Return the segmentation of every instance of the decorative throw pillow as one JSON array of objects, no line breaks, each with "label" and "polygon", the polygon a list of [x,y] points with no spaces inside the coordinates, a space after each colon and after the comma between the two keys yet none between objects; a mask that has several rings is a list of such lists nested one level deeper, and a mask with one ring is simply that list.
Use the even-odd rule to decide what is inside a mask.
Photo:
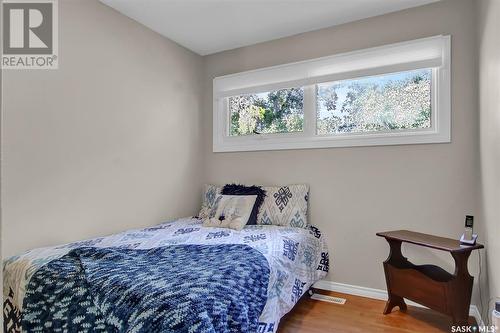
[{"label": "decorative throw pillow", "polygon": [[214,215],[204,219],[203,226],[210,227],[228,228],[236,230],[241,230],[247,223],[255,203],[257,195],[241,196],[243,195],[220,195],[216,200],[216,204],[217,206]]},{"label": "decorative throw pillow", "polygon": [[253,225],[257,224],[257,216],[260,208],[266,196],[266,192],[259,186],[249,186],[234,184],[226,184],[222,189],[221,193],[224,195],[257,195],[257,197],[254,205],[249,219],[247,225]]},{"label": "decorative throw pillow", "polygon": [[208,184],[204,186],[201,209],[198,215],[199,218],[203,220],[207,219],[210,216],[215,216],[215,211],[217,207],[216,202],[217,198],[219,197],[221,192],[221,188],[216,185],[210,185]]},{"label": "decorative throw pillow", "polygon": [[257,224],[268,225],[290,226],[293,227],[307,228],[308,226],[307,216],[309,189],[308,185],[287,185],[289,186],[273,187],[262,187],[266,192],[266,196],[258,214]]}]

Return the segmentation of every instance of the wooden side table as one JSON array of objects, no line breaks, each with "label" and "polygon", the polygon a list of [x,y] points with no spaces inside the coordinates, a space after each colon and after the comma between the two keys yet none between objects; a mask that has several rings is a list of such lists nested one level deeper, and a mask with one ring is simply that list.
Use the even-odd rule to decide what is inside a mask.
[{"label": "wooden side table", "polygon": [[[484,248],[483,244],[477,244],[470,246],[464,246],[457,240],[404,230],[380,232],[376,236],[384,237],[390,245],[390,253],[388,259],[383,263],[388,291],[388,300],[383,314],[389,314],[396,305],[403,311],[407,308],[404,297],[444,314],[451,316],[454,325],[467,325],[468,321],[471,296],[474,278],[469,274],[467,266],[468,258],[473,250]],[[440,267],[433,265],[415,265],[402,255],[401,250],[402,241],[421,246],[449,252],[455,261],[455,271],[452,275]]]}]

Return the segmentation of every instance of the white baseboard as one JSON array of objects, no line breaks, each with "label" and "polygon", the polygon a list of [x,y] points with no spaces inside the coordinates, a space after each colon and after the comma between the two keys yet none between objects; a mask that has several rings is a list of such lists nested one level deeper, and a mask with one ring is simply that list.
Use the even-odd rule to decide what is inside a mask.
[{"label": "white baseboard", "polygon": [[472,305],[470,306],[469,315],[474,317],[475,318],[478,325],[479,326],[485,326],[485,324],[483,320],[480,312],[477,306],[476,305]]},{"label": "white baseboard", "polygon": [[[365,287],[346,284],[330,281],[325,280],[321,280],[316,282],[313,287],[315,288],[347,294],[364,297],[380,300],[386,301],[388,298],[386,290]],[[476,305],[470,305],[469,315],[474,317],[479,326],[484,325],[480,312]],[[416,306],[426,308],[419,304],[409,300],[405,300],[408,305]]]}]

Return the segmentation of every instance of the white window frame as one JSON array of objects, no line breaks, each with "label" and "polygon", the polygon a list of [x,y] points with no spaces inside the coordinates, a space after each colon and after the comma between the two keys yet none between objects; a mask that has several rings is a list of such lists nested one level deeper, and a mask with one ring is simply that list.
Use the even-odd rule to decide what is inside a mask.
[{"label": "white window frame", "polygon": [[[213,82],[213,152],[223,152],[341,147],[437,143],[451,142],[451,98],[450,94],[451,66],[451,36],[440,35],[432,37],[351,52],[294,63],[264,68],[215,78]],[[316,105],[316,84],[326,82],[352,79],[420,69],[432,68],[431,105],[431,127],[423,129],[376,132],[363,132],[320,135],[316,133],[317,120]],[[248,93],[257,93],[299,86],[304,88],[304,128],[302,132],[229,136],[230,117],[227,97]]]}]

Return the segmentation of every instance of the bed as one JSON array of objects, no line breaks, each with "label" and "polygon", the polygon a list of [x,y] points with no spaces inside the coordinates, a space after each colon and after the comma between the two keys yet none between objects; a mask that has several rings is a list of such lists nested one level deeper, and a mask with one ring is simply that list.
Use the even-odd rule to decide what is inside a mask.
[{"label": "bed", "polygon": [[324,237],[319,229],[313,226],[302,228],[265,225],[248,225],[240,231],[223,228],[203,227],[201,219],[184,218],[143,229],[132,230],[108,236],[58,246],[32,250],[4,261],[4,332],[37,331],[109,332],[258,332],[276,332],[280,320],[315,282],[325,277],[329,268],[329,256]]}]

